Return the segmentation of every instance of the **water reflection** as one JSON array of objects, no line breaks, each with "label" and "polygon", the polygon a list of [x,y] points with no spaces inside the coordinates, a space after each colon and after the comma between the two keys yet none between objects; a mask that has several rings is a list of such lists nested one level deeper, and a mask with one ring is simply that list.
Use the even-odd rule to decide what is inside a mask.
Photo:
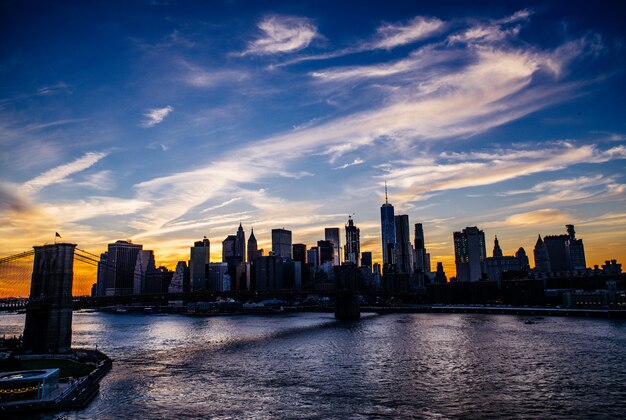
[{"label": "water reflection", "polygon": [[[238,316],[203,318],[170,316],[95,314],[74,314],[74,346],[98,347],[115,359],[114,368],[101,384],[100,394],[88,408],[79,412],[56,414],[53,418],[181,417],[327,418],[373,418],[389,416],[396,418],[501,417],[526,418],[568,417],[577,418],[622,418],[626,410],[626,323],[622,321],[560,318],[547,318],[526,326],[522,317],[449,314],[404,314],[370,317],[351,323],[336,323],[331,314],[297,314],[274,316]],[[0,334],[21,333],[24,316],[8,316],[0,321]]]}]

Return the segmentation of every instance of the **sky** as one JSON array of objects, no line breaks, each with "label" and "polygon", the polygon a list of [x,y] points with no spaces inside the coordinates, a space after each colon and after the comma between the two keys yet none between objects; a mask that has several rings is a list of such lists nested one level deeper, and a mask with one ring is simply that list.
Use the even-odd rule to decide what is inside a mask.
[{"label": "sky", "polygon": [[350,214],[361,231],[361,249],[381,258],[380,210],[386,183],[396,214],[409,214],[411,224],[421,222],[433,265],[441,260],[449,277],[454,274],[452,232],[474,225],[485,231],[490,256],[496,234],[505,255],[512,255],[523,245],[530,257],[538,234],[562,234],[570,222],[584,241],[588,267],[612,258],[626,263],[626,29],[626,12],[619,2],[499,2],[229,1],[49,2],[3,1],[0,10],[0,258],[53,242],[55,232],[89,252],[100,253],[114,240],[129,239],[155,251],[156,261],[173,269],[177,261],[188,259],[190,245],[206,236],[211,240],[211,260],[221,260],[221,241],[242,223],[247,237],[252,227],[261,249],[271,250],[271,228],[292,229],[294,243],[313,245],[324,236],[324,227],[344,227]]}]

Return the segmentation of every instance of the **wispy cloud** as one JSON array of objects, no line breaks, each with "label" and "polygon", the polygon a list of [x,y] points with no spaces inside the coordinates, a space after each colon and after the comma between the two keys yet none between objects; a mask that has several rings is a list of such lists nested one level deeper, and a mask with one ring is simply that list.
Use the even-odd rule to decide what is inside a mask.
[{"label": "wispy cloud", "polygon": [[20,191],[26,194],[30,194],[35,193],[48,186],[62,181],[74,173],[80,172],[92,166],[102,159],[107,156],[107,152],[88,152],[83,156],[67,164],[55,167],[28,181],[21,186]]},{"label": "wispy cloud", "polygon": [[376,40],[368,44],[368,49],[388,49],[412,43],[425,38],[431,36],[442,28],[445,24],[440,19],[417,16],[406,24],[390,23],[380,26],[377,30],[377,35]]},{"label": "wispy cloud", "polygon": [[357,158],[352,161],[352,162],[333,168],[333,169],[337,170],[338,169],[345,169],[352,166],[359,165],[365,163],[365,162],[363,159]]},{"label": "wispy cloud", "polygon": [[143,126],[148,128],[156,125],[160,123],[173,111],[173,107],[168,105],[168,106],[161,108],[157,108],[149,109],[144,115],[145,119],[142,124]]},{"label": "wispy cloud", "polygon": [[318,35],[316,26],[307,18],[288,16],[276,16],[268,16],[258,23],[258,28],[264,33],[260,37],[248,44],[247,49],[241,54],[268,55],[266,54],[288,53],[300,50],[308,47],[312,40]]}]

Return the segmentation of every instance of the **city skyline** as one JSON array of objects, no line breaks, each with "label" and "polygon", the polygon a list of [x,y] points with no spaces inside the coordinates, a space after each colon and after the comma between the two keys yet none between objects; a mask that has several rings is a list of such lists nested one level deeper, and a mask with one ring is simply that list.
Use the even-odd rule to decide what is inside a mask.
[{"label": "city skyline", "polygon": [[3,144],[0,185],[0,248],[3,256],[30,249],[33,245],[51,241],[56,230],[66,239],[99,254],[118,239],[130,239],[154,251],[158,264],[174,268],[178,260],[188,260],[189,247],[205,235],[211,240],[211,261],[221,260],[223,240],[241,223],[248,235],[253,227],[259,249],[271,250],[271,229],[284,228],[293,232],[292,242],[312,246],[325,237],[325,228],[342,228],[352,213],[360,230],[361,250],[373,253],[373,262],[382,262],[380,208],[385,201],[385,180],[396,215],[409,215],[409,232],[421,222],[433,269],[440,260],[449,278],[455,273],[453,233],[474,225],[483,230],[488,248],[497,234],[504,255],[512,255],[522,246],[530,256],[538,235],[561,235],[568,223],[585,242],[587,266],[626,258],[626,174],[625,92],[623,12],[619,6],[594,7],[577,2],[495,4],[485,7],[448,2],[444,5],[385,4],[362,9],[350,2],[331,8],[311,4],[226,2],[213,4],[96,6],[37,6],[34,12],[22,3],[2,5],[4,40],[0,56],[0,130]]}]

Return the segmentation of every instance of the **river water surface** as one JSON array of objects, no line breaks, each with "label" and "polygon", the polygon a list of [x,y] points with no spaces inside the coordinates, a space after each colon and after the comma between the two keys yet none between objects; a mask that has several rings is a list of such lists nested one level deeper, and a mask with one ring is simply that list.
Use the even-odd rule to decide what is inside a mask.
[{"label": "river water surface", "polygon": [[[85,410],[48,415],[44,418],[313,418],[555,418],[626,418],[626,321],[570,318],[544,318],[529,326],[518,316],[468,314],[404,314],[364,317],[359,322],[337,323],[331,314],[305,313],[264,316],[233,316],[194,318],[178,315],[153,315],[74,313],[73,347],[98,348],[114,359],[113,368],[103,380],[99,394]],[[24,323],[24,315],[0,314],[0,335],[21,334]]]}]

